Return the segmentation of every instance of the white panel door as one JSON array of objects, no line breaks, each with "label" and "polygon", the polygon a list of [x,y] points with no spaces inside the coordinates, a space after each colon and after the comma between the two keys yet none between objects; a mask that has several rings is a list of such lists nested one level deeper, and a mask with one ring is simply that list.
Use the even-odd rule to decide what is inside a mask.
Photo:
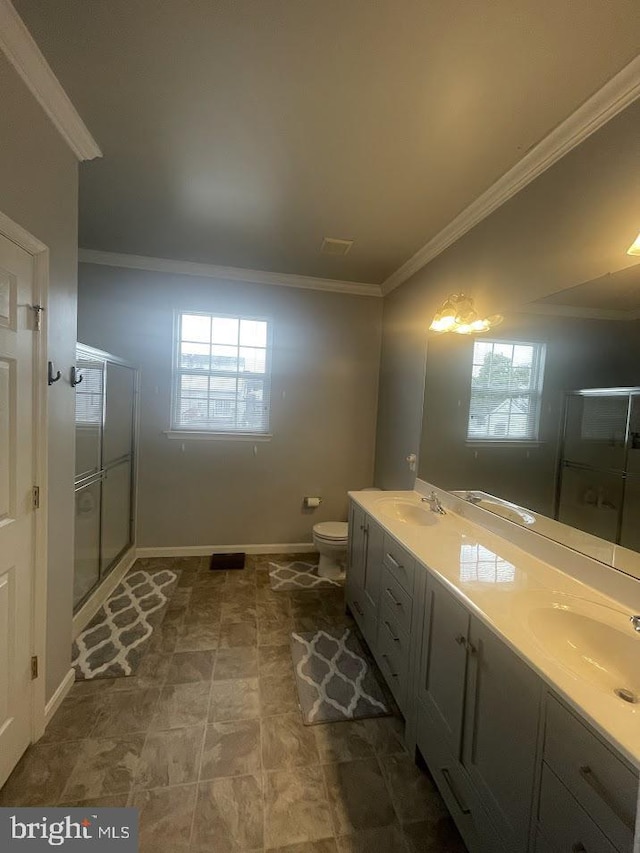
[{"label": "white panel door", "polygon": [[0,234],[0,787],[4,782],[30,742],[32,717],[30,661],[32,652],[32,593],[34,561],[34,514],[32,500],[34,480],[33,372],[33,319],[31,310],[33,289],[33,257]]}]

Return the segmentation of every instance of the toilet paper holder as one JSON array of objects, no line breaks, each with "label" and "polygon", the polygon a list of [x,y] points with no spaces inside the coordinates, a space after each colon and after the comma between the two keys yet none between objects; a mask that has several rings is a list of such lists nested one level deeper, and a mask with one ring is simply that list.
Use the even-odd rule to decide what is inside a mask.
[{"label": "toilet paper holder", "polygon": [[320,506],[322,502],[322,498],[315,496],[305,496],[303,501],[305,508],[316,508]]}]

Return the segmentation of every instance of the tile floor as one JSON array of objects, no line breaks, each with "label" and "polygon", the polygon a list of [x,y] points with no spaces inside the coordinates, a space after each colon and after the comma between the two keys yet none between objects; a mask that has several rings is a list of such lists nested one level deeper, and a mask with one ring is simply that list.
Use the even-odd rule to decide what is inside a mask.
[{"label": "tile floor", "polygon": [[269,587],[267,556],[248,557],[245,570],[210,573],[207,558],[141,560],[135,565],[151,569],[172,565],[181,570],[181,578],[166,615],[137,674],[131,678],[78,682],[51,722],[44,737],[29,749],[0,793],[0,805],[58,805],[135,806],[141,810],[141,853],[230,853],[234,851],[278,851],[292,853],[352,853],[370,851],[389,853],[464,853],[464,847],[429,776],[417,768],[403,747],[401,720],[393,717],[304,727],[299,711],[289,649],[290,630],[306,631],[346,622],[342,590],[274,592]]}]

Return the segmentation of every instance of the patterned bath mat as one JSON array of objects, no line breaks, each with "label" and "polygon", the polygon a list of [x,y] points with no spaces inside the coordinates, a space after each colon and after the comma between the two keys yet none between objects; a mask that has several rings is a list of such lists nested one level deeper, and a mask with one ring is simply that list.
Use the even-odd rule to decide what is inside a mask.
[{"label": "patterned bath mat", "polygon": [[299,699],[305,725],[388,715],[392,713],[385,699],[383,691],[371,666],[367,660],[358,639],[350,628],[342,627],[312,632],[291,634],[291,649]]},{"label": "patterned bath mat", "polygon": [[317,574],[317,563],[310,563],[297,560],[289,563],[270,563],[269,576],[270,586],[273,591],[313,590],[324,588],[338,588],[344,586],[344,579],[321,578]]},{"label": "patterned bath mat", "polygon": [[72,661],[77,680],[129,676],[135,673],[149,644],[153,630],[163,619],[171,595],[179,579],[179,572],[164,570],[153,572],[138,570],[127,575],[73,644]]}]

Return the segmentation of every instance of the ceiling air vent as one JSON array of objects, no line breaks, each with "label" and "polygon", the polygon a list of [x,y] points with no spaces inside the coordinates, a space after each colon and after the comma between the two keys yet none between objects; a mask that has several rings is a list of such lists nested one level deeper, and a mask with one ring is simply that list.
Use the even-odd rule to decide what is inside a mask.
[{"label": "ceiling air vent", "polygon": [[352,240],[324,237],[321,248],[321,252],[324,254],[336,256],[345,256],[350,250],[354,241]]}]

